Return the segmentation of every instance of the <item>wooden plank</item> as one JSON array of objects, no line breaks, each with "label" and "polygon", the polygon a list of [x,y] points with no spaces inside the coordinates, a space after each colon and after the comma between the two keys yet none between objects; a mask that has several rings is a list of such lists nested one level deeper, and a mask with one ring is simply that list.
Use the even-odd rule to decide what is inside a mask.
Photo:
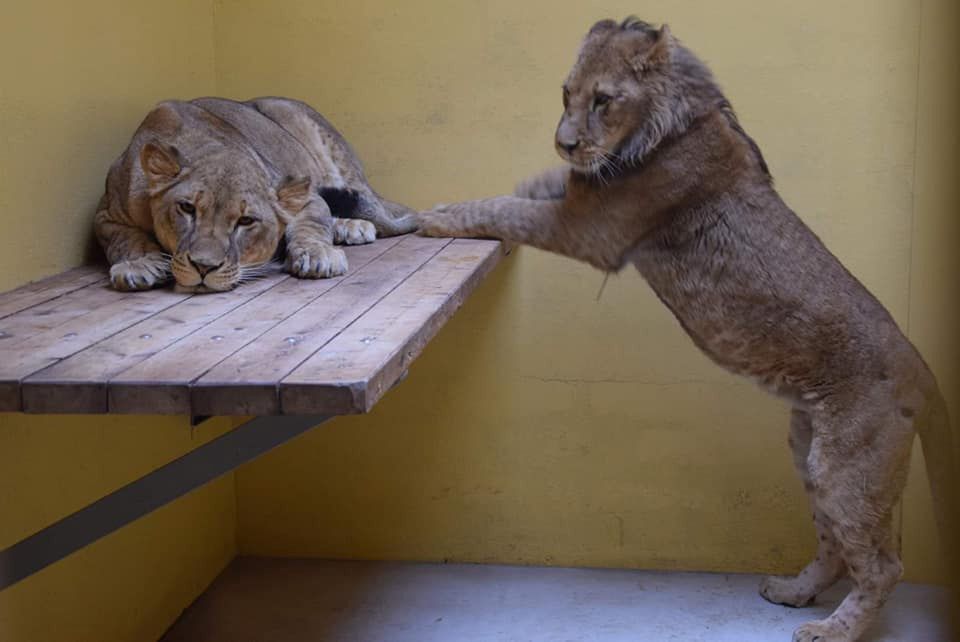
[{"label": "wooden plank", "polygon": [[106,413],[108,409],[106,388],[109,379],[198,330],[219,317],[290,277],[277,267],[276,271],[258,280],[243,285],[232,291],[193,296],[106,339],[26,378],[21,384],[21,394],[24,411],[38,413]]},{"label": "wooden plank", "polygon": [[20,382],[30,375],[78,352],[190,296],[167,290],[156,290],[136,296],[126,297],[104,306],[52,329],[34,335],[14,346],[0,347],[0,411],[15,411],[20,409]]},{"label": "wooden plank", "polygon": [[138,293],[115,291],[105,279],[8,316],[0,321],[0,348],[20,345],[37,334],[51,330],[103,307],[135,295],[144,296]]},{"label": "wooden plank", "polygon": [[449,244],[449,240],[409,236],[370,264],[348,276],[343,282],[217,365],[197,381],[192,390],[192,413],[199,415],[243,414],[248,415],[270,415],[280,413],[278,382],[359,317]]},{"label": "wooden plank", "polygon": [[472,240],[455,240],[333,340],[284,379],[280,385],[281,409],[284,414],[309,414],[317,412],[336,414],[367,412],[399,379],[429,341],[498,262],[502,255],[501,244],[496,241]]},{"label": "wooden plank", "polygon": [[[290,277],[278,269],[275,273],[229,292],[193,297],[170,308],[46,369],[28,377],[21,385],[21,393],[24,410],[28,412],[63,412],[82,413],[107,412],[107,382],[116,375],[159,352]],[[352,273],[371,259],[372,254],[383,250],[389,244],[382,244],[376,248],[347,248]]]},{"label": "wooden plank", "polygon": [[[183,339],[132,366],[111,379],[107,385],[108,411],[117,413],[191,414],[190,387],[194,381],[220,362],[340,283],[348,276],[318,280],[288,279],[222,316]],[[372,244],[347,248],[352,271],[372,260],[400,241],[398,237],[380,240]]]},{"label": "wooden plank", "polygon": [[105,281],[107,277],[107,271],[105,266],[81,266],[56,275],[32,282],[11,291],[0,293],[0,318],[3,318],[86,286],[99,281]]}]

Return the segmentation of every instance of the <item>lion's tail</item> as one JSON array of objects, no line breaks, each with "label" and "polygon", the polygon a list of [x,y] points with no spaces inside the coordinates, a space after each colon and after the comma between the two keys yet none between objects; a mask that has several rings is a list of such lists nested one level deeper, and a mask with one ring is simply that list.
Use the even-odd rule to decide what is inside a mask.
[{"label": "lion's tail", "polygon": [[933,506],[943,555],[951,584],[956,590],[960,581],[960,492],[957,470],[960,459],[952,432],[946,402],[931,374],[927,390],[927,411],[917,424],[933,501]]},{"label": "lion's tail", "polygon": [[391,236],[413,232],[417,230],[418,226],[416,215],[414,211],[404,205],[381,198],[384,208],[391,215],[384,221],[382,221],[378,224],[388,230]]},{"label": "lion's tail", "polygon": [[322,187],[317,191],[327,204],[334,216],[344,218],[359,218],[373,223],[379,237],[395,236],[416,231],[418,227],[416,213],[404,205],[384,199],[371,190],[364,191],[346,187]]}]

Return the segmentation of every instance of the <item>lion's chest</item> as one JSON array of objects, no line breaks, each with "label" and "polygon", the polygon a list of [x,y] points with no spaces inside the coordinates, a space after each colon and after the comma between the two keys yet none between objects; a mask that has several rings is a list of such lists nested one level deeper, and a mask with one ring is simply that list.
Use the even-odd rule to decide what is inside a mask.
[{"label": "lion's chest", "polygon": [[801,394],[816,367],[816,356],[805,348],[804,332],[807,320],[766,288],[751,274],[712,255],[693,262],[656,252],[641,252],[634,255],[633,262],[661,300],[671,311],[698,348],[719,365],[735,374],[747,377],[775,394],[791,397]]}]

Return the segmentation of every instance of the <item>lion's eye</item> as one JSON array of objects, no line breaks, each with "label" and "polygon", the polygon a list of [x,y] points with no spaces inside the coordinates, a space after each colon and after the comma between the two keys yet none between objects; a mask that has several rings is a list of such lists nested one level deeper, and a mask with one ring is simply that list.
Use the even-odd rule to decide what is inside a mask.
[{"label": "lion's eye", "polygon": [[595,110],[600,108],[606,105],[611,101],[612,97],[609,95],[601,93],[597,93],[594,97],[593,102],[593,109]]},{"label": "lion's eye", "polygon": [[255,223],[256,219],[252,217],[248,216],[243,216],[238,219],[237,225],[242,226],[249,226]]},{"label": "lion's eye", "polygon": [[182,213],[186,215],[191,216],[195,215],[196,211],[195,207],[192,203],[185,201],[179,201],[177,204],[178,208]]}]

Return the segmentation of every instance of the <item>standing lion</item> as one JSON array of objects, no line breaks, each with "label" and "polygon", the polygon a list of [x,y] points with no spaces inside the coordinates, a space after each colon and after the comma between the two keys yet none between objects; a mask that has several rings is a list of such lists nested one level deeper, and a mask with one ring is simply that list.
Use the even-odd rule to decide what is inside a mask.
[{"label": "standing lion", "polygon": [[845,575],[852,579],[854,588],[829,618],[804,624],[795,633],[794,642],[853,642],[863,635],[900,578],[903,570],[892,527],[893,513],[903,489],[915,433],[920,433],[948,561],[956,569],[957,497],[954,454],[945,403],[929,368],[883,306],[837,259],[779,197],[757,144],[746,134],[708,68],[667,30],[630,18],[622,23],[600,21],[589,31],[563,88],[563,111],[554,145],[567,164],[522,184],[515,195],[441,206],[420,216],[422,232],[436,236],[483,236],[523,243],[575,258],[609,272],[633,264],[703,352],[727,370],[750,378],[792,405],[789,441],[795,464],[809,497],[818,540],[818,555],[795,577],[767,577],[759,591],[768,601],[802,608]]}]

